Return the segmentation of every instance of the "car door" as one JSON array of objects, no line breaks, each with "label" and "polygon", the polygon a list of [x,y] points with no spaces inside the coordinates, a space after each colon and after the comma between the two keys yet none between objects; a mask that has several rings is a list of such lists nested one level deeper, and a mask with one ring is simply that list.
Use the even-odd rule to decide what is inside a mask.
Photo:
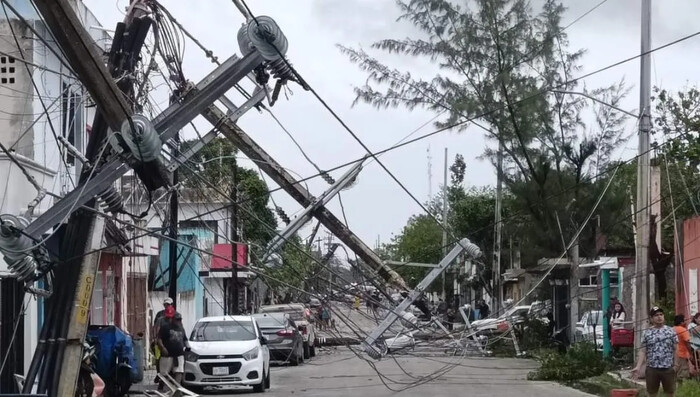
[{"label": "car door", "polygon": [[[265,365],[267,371],[269,372],[269,365],[270,359],[269,348],[267,343],[263,344],[261,342],[261,348],[263,356],[264,362],[264,367]],[[262,332],[261,332],[257,323],[257,321],[254,322],[257,336],[259,340],[265,339],[265,337]]]}]

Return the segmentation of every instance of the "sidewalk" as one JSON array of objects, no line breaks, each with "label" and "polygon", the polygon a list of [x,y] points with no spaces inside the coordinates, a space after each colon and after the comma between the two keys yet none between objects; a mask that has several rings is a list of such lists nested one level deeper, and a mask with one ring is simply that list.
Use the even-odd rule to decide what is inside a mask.
[{"label": "sidewalk", "polygon": [[144,377],[142,382],[138,383],[132,385],[129,391],[129,395],[138,395],[143,394],[144,391],[148,391],[157,390],[157,386],[154,382],[157,372],[155,369],[149,369],[144,371]]},{"label": "sidewalk", "polygon": [[616,377],[620,379],[637,385],[642,387],[646,387],[646,383],[645,383],[644,379],[639,379],[633,380],[632,377],[631,373],[631,369],[627,370],[621,370],[613,372],[608,372],[608,374],[614,377]]}]

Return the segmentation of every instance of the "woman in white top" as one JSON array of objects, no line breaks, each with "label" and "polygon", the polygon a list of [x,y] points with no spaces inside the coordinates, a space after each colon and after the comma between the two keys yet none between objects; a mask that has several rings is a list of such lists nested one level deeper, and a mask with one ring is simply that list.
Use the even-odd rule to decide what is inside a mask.
[{"label": "woman in white top", "polygon": [[624,308],[620,302],[616,302],[614,306],[612,315],[610,319],[610,325],[612,329],[620,329],[624,328],[625,314]]}]

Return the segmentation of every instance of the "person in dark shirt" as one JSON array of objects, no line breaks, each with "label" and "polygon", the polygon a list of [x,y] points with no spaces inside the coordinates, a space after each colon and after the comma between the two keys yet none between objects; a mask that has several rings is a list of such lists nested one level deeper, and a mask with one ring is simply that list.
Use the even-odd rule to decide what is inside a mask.
[{"label": "person in dark shirt", "polygon": [[[166,321],[162,323],[159,330],[157,343],[161,351],[161,356],[159,364],[159,374],[165,374],[172,372],[176,382],[181,383],[184,371],[184,353],[189,347],[189,345],[185,331],[182,325],[182,316],[171,306],[165,309],[165,317]],[[164,387],[163,383],[159,380],[159,391]]]},{"label": "person in dark shirt", "polygon": [[485,300],[481,299],[479,306],[480,315],[480,319],[485,319],[489,318],[490,313],[490,309],[488,305]]}]

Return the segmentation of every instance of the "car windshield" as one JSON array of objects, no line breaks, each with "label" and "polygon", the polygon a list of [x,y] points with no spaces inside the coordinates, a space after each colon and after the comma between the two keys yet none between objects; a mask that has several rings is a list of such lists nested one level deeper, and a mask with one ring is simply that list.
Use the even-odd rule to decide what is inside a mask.
[{"label": "car windshield", "polygon": [[522,316],[526,316],[530,308],[514,307],[510,309],[502,316],[505,317]]},{"label": "car windshield", "polygon": [[274,316],[264,316],[256,317],[256,321],[258,322],[259,327],[264,328],[284,328],[286,325],[286,321],[284,316],[280,315]]},{"label": "car windshield", "polygon": [[289,314],[291,318],[295,321],[304,320],[304,314],[303,310],[300,310],[294,307],[277,307],[265,308],[261,308],[261,312],[272,313],[285,313]]},{"label": "car windshield", "polygon": [[588,319],[588,324],[593,325],[603,324],[602,316],[602,312],[600,311],[592,311],[594,312],[590,312]]},{"label": "car windshield", "polygon": [[195,341],[241,341],[254,340],[256,336],[252,321],[211,321],[209,322],[199,322],[195,325],[191,335],[190,340]]}]

